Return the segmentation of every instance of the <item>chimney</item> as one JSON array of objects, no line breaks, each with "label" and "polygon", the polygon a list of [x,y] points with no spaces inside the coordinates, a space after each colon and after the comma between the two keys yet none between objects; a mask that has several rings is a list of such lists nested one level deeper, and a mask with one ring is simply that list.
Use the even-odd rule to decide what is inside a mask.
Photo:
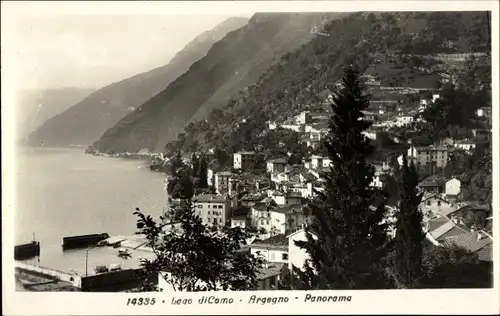
[{"label": "chimney", "polygon": [[483,236],[481,232],[478,232],[477,235],[477,241],[480,241],[481,240]]}]

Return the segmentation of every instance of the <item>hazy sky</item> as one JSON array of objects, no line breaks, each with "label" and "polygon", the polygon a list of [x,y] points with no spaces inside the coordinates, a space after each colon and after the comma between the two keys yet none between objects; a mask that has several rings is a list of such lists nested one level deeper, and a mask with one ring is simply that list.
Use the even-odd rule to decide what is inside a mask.
[{"label": "hazy sky", "polygon": [[63,87],[71,86],[97,88],[168,63],[171,58],[189,42],[204,31],[210,29],[231,15],[147,15],[87,15],[23,17],[10,24],[10,35],[15,37],[10,48],[15,50],[15,71],[18,85],[20,89]]}]

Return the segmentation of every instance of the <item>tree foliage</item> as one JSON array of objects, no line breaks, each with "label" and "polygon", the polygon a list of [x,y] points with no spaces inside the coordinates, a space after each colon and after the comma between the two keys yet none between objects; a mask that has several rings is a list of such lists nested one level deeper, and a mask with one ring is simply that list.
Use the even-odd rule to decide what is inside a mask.
[{"label": "tree foliage", "polygon": [[[383,223],[385,209],[380,190],[370,187],[375,170],[366,162],[366,158],[374,149],[363,133],[371,124],[363,119],[362,111],[368,106],[368,98],[361,89],[357,72],[351,67],[347,67],[342,78],[343,86],[334,98],[333,113],[330,123],[330,132],[325,144],[332,162],[330,170],[326,176],[325,192],[318,192],[317,197],[308,205],[313,218],[313,224],[306,229],[307,242],[297,241],[296,244],[307,251],[311,258],[310,263],[306,265],[302,278],[311,288],[328,289],[351,289],[376,288],[386,286],[382,271],[383,261],[388,243],[387,232],[387,225]],[[312,231],[317,238],[313,238]]]},{"label": "tree foliage", "polygon": [[396,212],[396,225],[395,223],[396,234],[393,245],[393,249],[389,256],[389,273],[398,288],[417,288],[422,277],[422,269],[421,265],[422,257],[422,243],[425,238],[422,227],[423,216],[419,208],[422,196],[419,192],[417,188],[419,181],[417,172],[413,162],[409,166],[405,155],[403,157],[403,163],[400,182],[400,200],[398,209]]},{"label": "tree foliage", "polygon": [[[206,291],[229,290],[250,290],[256,287],[258,268],[260,262],[253,255],[241,251],[241,247],[245,244],[249,234],[239,228],[228,228],[224,234],[214,231],[208,226],[203,224],[200,218],[196,215],[191,202],[193,192],[192,183],[183,175],[177,182],[181,184],[175,193],[180,202],[178,206],[171,208],[169,220],[180,225],[180,229],[176,231],[164,231],[161,224],[157,223],[151,216],[147,216],[138,209],[134,213],[138,218],[137,224],[138,234],[144,234],[155,255],[153,260],[142,260],[142,267],[145,272],[146,276],[155,276],[162,272],[168,272],[164,276],[165,281],[178,291]],[[145,277],[144,289],[151,290],[154,286],[150,277]]]}]

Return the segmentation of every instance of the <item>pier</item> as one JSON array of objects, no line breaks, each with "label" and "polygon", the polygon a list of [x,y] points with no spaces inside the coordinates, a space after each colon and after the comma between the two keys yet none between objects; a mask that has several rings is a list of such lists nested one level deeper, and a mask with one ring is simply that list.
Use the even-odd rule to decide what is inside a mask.
[{"label": "pier", "polygon": [[27,259],[41,255],[40,254],[40,242],[34,241],[31,242],[26,244],[24,244],[18,245],[14,247],[14,256],[15,260],[20,260]]},{"label": "pier", "polygon": [[63,242],[62,244],[63,250],[79,248],[83,248],[92,246],[96,246],[99,242],[108,238],[109,238],[109,234],[105,233],[99,234],[93,234],[76,236],[66,237],[63,238]]}]

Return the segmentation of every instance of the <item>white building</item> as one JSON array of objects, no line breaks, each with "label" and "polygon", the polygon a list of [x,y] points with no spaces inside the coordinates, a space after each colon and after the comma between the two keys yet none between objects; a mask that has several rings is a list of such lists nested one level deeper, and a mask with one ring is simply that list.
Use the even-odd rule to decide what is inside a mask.
[{"label": "white building", "polygon": [[284,124],[279,126],[282,127],[280,128],[291,130],[296,132],[300,132],[304,131],[304,125],[288,124]]},{"label": "white building", "polygon": [[375,172],[372,182],[371,181],[370,186],[379,188],[383,188],[387,175],[385,172]]},{"label": "white building", "polygon": [[419,208],[424,216],[431,218],[435,216],[439,216],[442,210],[449,207],[451,205],[448,201],[437,194],[425,194],[422,198],[420,205],[419,203]]},{"label": "white building", "polygon": [[278,158],[276,159],[268,160],[266,163],[266,168],[267,172],[271,173],[284,172],[286,168],[287,164],[287,160],[284,158]]},{"label": "white building", "polygon": [[482,107],[476,110],[476,115],[479,117],[485,117],[489,118],[491,115],[491,108],[487,107]]},{"label": "white building", "polygon": [[256,157],[256,153],[252,151],[247,151],[245,152],[238,152],[233,154],[233,168],[239,170],[246,171],[251,169],[255,161]]},{"label": "white building", "polygon": [[460,180],[456,179],[457,178],[452,178],[445,183],[445,194],[448,196],[457,196],[460,194],[461,190],[461,184]]},{"label": "white building", "polygon": [[[409,160],[414,160],[417,167],[422,167],[432,163],[439,167],[446,167],[448,160],[449,152],[448,148],[444,147],[439,147],[433,146],[423,147],[411,146],[408,150],[407,156]],[[399,164],[402,165],[402,155],[398,159]]]},{"label": "white building", "polygon": [[374,122],[377,118],[377,114],[372,112],[366,111],[360,111],[362,112],[364,116],[363,115],[363,120],[370,121],[370,122]]},{"label": "white building", "polygon": [[454,142],[453,146],[456,148],[464,150],[469,153],[472,153],[476,147],[476,142],[472,140],[468,140],[458,140]]},{"label": "white building", "polygon": [[325,157],[314,155],[312,156],[311,157],[311,161],[310,168],[313,169],[324,168],[329,167],[332,162],[332,161],[329,157]]},{"label": "white building", "polygon": [[230,172],[218,172],[215,174],[214,181],[214,185],[218,194],[221,194],[230,193],[231,189],[231,179],[236,176],[236,175]]},{"label": "white building", "polygon": [[214,176],[214,171],[211,169],[207,169],[207,184],[210,186],[214,186],[214,180],[213,182]]},{"label": "white building", "polygon": [[239,227],[242,228],[246,228],[247,226],[247,220],[248,220],[246,215],[240,215],[238,216],[233,216],[231,219],[231,228]]},{"label": "white building", "polygon": [[250,246],[250,253],[256,257],[263,259],[268,262],[284,263],[288,265],[288,240],[284,234],[279,234],[263,240],[257,240],[253,242]]},{"label": "white building", "polygon": [[208,225],[212,225],[220,228],[229,223],[230,217],[230,200],[225,196],[205,194],[196,196],[192,198],[195,214],[201,218],[203,224]]},{"label": "white building", "polygon": [[309,111],[302,111],[301,113],[295,116],[295,123],[299,125],[303,125],[309,123],[311,118],[310,117]]},{"label": "white building", "polygon": [[[294,266],[302,270],[307,259],[311,258],[310,257],[306,250],[299,247],[295,245],[295,241],[307,241],[306,233],[304,229],[300,228],[287,236],[288,240],[288,267],[290,271]],[[312,233],[313,238],[316,239],[318,238]]]},{"label": "white building", "polygon": [[414,121],[414,116],[407,114],[402,114],[404,115],[397,116],[395,119],[395,125],[399,127],[401,127],[412,124]]}]

